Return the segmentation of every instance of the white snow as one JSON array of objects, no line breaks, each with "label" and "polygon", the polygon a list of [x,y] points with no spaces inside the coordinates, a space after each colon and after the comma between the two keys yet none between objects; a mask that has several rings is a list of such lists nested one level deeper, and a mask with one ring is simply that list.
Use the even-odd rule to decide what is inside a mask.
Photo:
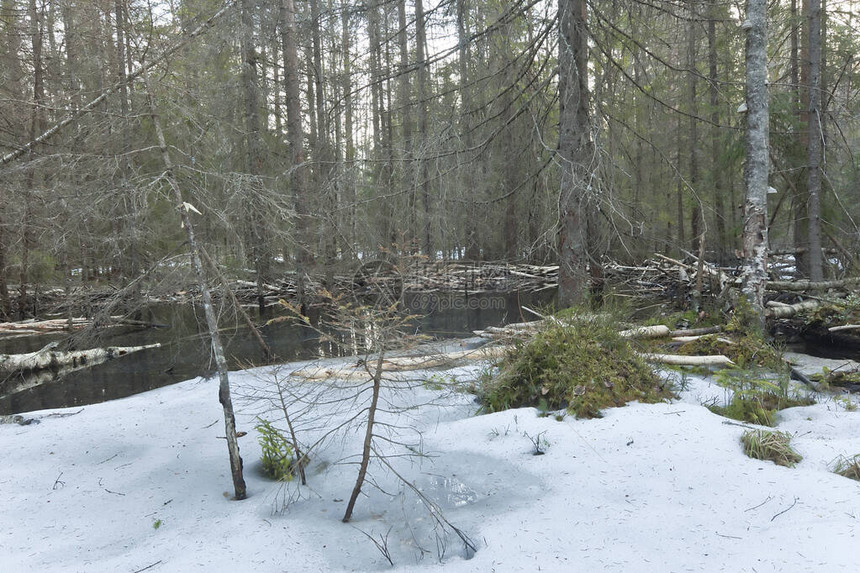
[{"label": "white snow", "polygon": [[[367,486],[350,525],[340,522],[358,468],[337,462],[360,442],[364,430],[354,431],[320,449],[308,469],[309,488],[272,483],[258,475],[260,450],[253,427],[257,405],[237,398],[239,429],[249,433],[240,440],[250,498],[233,502],[216,380],[196,379],[125,399],[74,409],[25,414],[39,423],[0,425],[0,505],[0,572],[59,571],[114,572],[376,571],[392,569],[367,536],[385,536],[397,571],[510,572],[828,571],[857,571],[860,484],[832,473],[828,467],[837,456],[860,454],[860,414],[834,399],[780,413],[779,429],[790,433],[804,460],[793,469],[745,457],[739,439],[745,428],[729,424],[699,404],[725,393],[705,379],[692,376],[679,401],[650,405],[635,404],[607,411],[601,420],[555,420],[529,408],[476,417],[470,395],[446,396],[447,406],[425,405],[409,413],[405,441],[419,444],[432,460],[397,459],[397,469],[443,510],[445,518],[473,539],[479,551],[470,557],[456,536],[440,537],[414,493],[399,491],[396,478],[376,465],[374,475],[380,490]],[[238,394],[246,394],[263,383],[259,371],[230,374]],[[401,399],[425,404],[439,392],[424,388],[401,394]],[[463,380],[477,375],[478,368],[466,367],[449,372]],[[298,496],[286,511],[277,511],[285,497]],[[533,455],[535,441],[546,454]]]}]

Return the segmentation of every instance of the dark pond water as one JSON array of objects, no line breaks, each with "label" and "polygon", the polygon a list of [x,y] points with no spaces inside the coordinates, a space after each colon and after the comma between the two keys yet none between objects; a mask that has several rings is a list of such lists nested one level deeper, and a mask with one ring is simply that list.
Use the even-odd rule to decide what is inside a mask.
[{"label": "dark pond water", "polygon": [[[63,376],[47,376],[50,380],[31,388],[0,396],[0,416],[42,409],[78,406],[120,398],[214,372],[202,308],[192,305],[163,305],[149,308],[144,319],[167,327],[141,330],[122,327],[107,331],[81,345],[85,348],[104,346],[135,346],[160,342],[162,347],[133,354]],[[536,295],[513,292],[471,295],[467,298],[461,294],[425,293],[407,296],[405,303],[410,313],[420,316],[415,321],[415,331],[440,339],[471,336],[472,330],[535,318],[521,311],[521,304],[533,308],[552,303],[554,293],[547,292]],[[283,322],[262,327],[261,332],[280,362],[343,354],[333,344],[321,344],[318,335],[309,329]],[[228,328],[240,321],[232,317],[223,317],[225,348],[232,370],[262,363],[263,357],[258,345],[245,329]],[[63,337],[38,336],[5,340],[0,339],[0,353],[20,353],[37,351],[53,340],[62,340]]]}]

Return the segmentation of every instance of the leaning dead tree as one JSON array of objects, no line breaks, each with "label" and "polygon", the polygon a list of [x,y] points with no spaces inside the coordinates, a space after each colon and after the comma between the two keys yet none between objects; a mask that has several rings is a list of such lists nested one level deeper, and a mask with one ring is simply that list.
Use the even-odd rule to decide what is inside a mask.
[{"label": "leaning dead tree", "polygon": [[234,486],[234,499],[239,500],[246,498],[246,486],[243,475],[243,464],[239,449],[235,418],[232,402],[227,364],[201,254],[202,249],[197,243],[191,218],[189,212],[198,210],[184,200],[175,177],[174,167],[170,156],[159,116],[156,112],[154,100],[147,76],[143,75],[152,120],[165,169],[163,176],[169,187],[182,221],[182,225],[185,230],[193,267],[198,280],[206,320],[211,341],[212,350],[216,363],[219,379],[219,400],[223,409],[231,472]]},{"label": "leaning dead tree", "polygon": [[235,499],[245,499],[246,489],[239,450],[225,357],[213,308],[199,246],[196,241],[189,211],[194,208],[183,199],[177,184],[163,131],[155,108],[151,90],[148,84],[147,73],[155,67],[164,63],[173,55],[201,35],[213,27],[216,22],[233,8],[234,2],[229,0],[214,14],[158,56],[127,75],[118,83],[106,89],[97,97],[24,145],[7,154],[0,157],[0,165],[8,164],[33,150],[36,146],[45,142],[77,120],[93,111],[110,96],[138,79],[142,79],[146,88],[151,115],[165,168],[164,178],[170,187],[186,233],[194,269],[197,275],[220,381],[219,398],[224,410],[227,441],[235,493]]}]

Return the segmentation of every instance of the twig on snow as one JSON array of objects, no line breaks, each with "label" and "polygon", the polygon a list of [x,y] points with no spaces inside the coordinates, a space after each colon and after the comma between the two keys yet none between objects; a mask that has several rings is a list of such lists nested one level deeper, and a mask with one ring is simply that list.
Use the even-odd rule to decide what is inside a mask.
[{"label": "twig on snow", "polygon": [[372,542],[393,568],[394,565],[388,545],[388,538],[392,528],[390,527],[388,531],[384,535],[380,533],[378,540],[370,534],[361,529],[355,527],[353,528],[360,532],[372,541]]},{"label": "twig on snow", "polygon": [[774,521],[776,518],[792,509],[797,503],[799,498],[795,497],[793,503],[789,507],[773,516],[770,521]]},{"label": "twig on snow", "polygon": [[160,560],[156,562],[141,569],[136,570],[132,573],[140,573],[147,570],[152,568],[162,563],[162,561]]}]

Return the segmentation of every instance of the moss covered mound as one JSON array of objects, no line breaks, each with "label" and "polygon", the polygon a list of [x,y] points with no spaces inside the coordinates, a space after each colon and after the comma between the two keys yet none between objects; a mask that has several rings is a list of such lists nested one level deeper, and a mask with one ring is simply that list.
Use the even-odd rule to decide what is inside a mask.
[{"label": "moss covered mound", "polygon": [[499,374],[483,383],[481,395],[486,410],[492,412],[516,407],[533,406],[548,410],[567,409],[570,413],[582,418],[600,417],[602,408],[625,405],[629,401],[657,402],[674,396],[670,389],[634,351],[629,341],[617,335],[617,323],[607,318],[579,318],[567,316],[563,324],[554,323],[528,341],[520,343],[499,365]]}]

